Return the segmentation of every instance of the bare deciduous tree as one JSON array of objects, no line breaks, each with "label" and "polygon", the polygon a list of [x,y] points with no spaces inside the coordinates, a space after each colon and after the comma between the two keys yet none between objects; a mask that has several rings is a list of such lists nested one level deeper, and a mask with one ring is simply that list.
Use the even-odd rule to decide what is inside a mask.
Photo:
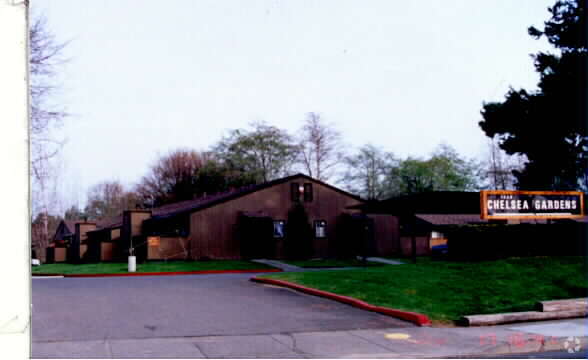
[{"label": "bare deciduous tree", "polygon": [[31,230],[32,248],[37,258],[42,262],[46,262],[46,249],[51,238],[47,239],[47,231],[50,234],[54,234],[62,218],[58,216],[48,215],[45,213],[40,213],[33,219],[31,219]]},{"label": "bare deciduous tree", "polygon": [[118,215],[124,210],[133,209],[135,208],[138,201],[135,193],[125,190],[124,186],[118,181],[106,181],[96,185],[89,189],[88,193],[87,204],[84,210],[84,216],[86,216],[92,220],[98,220]]},{"label": "bare deciduous tree", "polygon": [[51,162],[48,159],[36,162],[35,166],[31,166],[32,184],[32,212],[36,217],[36,223],[34,231],[32,231],[31,246],[43,262],[45,258],[45,250],[49,244],[53,228],[51,225],[52,214],[59,213],[62,205],[58,190],[59,178],[59,168],[58,157]]},{"label": "bare deciduous tree", "polygon": [[486,182],[485,187],[498,190],[510,190],[516,188],[516,178],[512,171],[516,170],[520,170],[524,169],[526,160],[525,156],[509,155],[503,150],[500,148],[498,136],[496,136],[488,141],[488,155],[486,165],[482,171],[482,176]]},{"label": "bare deciduous tree", "polygon": [[192,199],[195,194],[194,189],[199,171],[204,167],[211,158],[210,154],[187,149],[178,149],[160,157],[151,167],[147,175],[144,176],[136,188],[136,192],[143,203],[153,206],[157,206],[177,201]]},{"label": "bare deciduous tree", "polygon": [[208,194],[212,194],[255,183],[254,174],[248,174],[229,166],[209,152],[203,152],[187,149],[178,149],[158,158],[138,184],[135,189],[139,199],[139,203],[147,207],[153,207],[184,200],[189,200]]},{"label": "bare deciduous tree", "polygon": [[40,224],[35,231],[36,235],[33,239],[33,246],[42,258],[49,241],[49,214],[54,211],[56,192],[56,183],[57,167],[52,162],[63,145],[63,141],[56,138],[52,131],[59,127],[63,118],[67,115],[64,109],[57,106],[53,101],[53,97],[58,87],[56,80],[57,69],[64,61],[62,53],[66,43],[58,43],[54,35],[47,29],[46,18],[38,15],[31,23],[29,30],[29,72],[30,113],[29,130],[30,141],[33,213],[41,214]]},{"label": "bare deciduous tree", "polygon": [[392,153],[385,152],[370,143],[361,147],[358,153],[344,158],[346,169],[341,180],[347,190],[364,198],[371,200],[377,199],[380,200],[390,196],[387,181],[387,177],[393,167],[397,165],[397,161]]},{"label": "bare deciduous tree", "polygon": [[341,142],[341,136],[333,124],[328,124],[324,122],[319,114],[314,112],[309,112],[305,122],[299,133],[299,145],[298,143],[299,160],[308,175],[322,181],[328,181],[337,165],[339,164],[344,155]]},{"label": "bare deciduous tree", "polygon": [[63,107],[55,104],[53,98],[59,86],[56,77],[60,65],[64,64],[63,50],[68,43],[58,43],[54,35],[47,29],[47,22],[45,17],[39,16],[30,23],[29,36],[30,106],[30,124],[31,156],[32,166],[35,167],[40,162],[46,162],[57,154],[64,142],[56,138],[52,130],[60,126],[62,121],[67,115]]}]

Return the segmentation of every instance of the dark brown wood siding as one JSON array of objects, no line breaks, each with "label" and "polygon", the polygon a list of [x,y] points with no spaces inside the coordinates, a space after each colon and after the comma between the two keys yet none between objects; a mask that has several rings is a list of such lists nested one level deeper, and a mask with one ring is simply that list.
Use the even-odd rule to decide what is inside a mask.
[{"label": "dark brown wood siding", "polygon": [[[196,259],[203,257],[223,259],[236,259],[241,258],[239,238],[237,232],[237,221],[239,212],[247,212],[251,213],[262,212],[276,220],[287,220],[288,212],[295,203],[292,199],[291,188],[291,183],[297,183],[301,185],[305,183],[313,183],[312,201],[305,202],[302,193],[300,197],[300,203],[304,205],[309,218],[310,226],[314,226],[314,220],[323,220],[327,222],[327,238],[314,240],[314,255],[322,257],[328,256],[329,242],[335,241],[336,225],[338,216],[345,212],[354,212],[345,208],[360,203],[358,199],[300,176],[288,182],[275,185],[211,207],[192,213],[190,217],[190,228],[191,258]],[[277,240],[277,256],[280,257],[283,244],[283,240]]]},{"label": "dark brown wood siding", "polygon": [[369,214],[368,217],[374,219],[374,235],[377,253],[380,256],[390,256],[399,252],[400,248],[399,239],[400,239],[399,232],[399,222],[398,217],[392,215],[382,214]]},{"label": "dark brown wood siding", "polygon": [[[430,236],[415,236],[416,244],[416,256],[430,255],[431,251],[430,246]],[[412,238],[408,236],[402,236],[400,239],[400,244],[401,250],[400,254],[403,256],[408,257],[412,255]]]}]

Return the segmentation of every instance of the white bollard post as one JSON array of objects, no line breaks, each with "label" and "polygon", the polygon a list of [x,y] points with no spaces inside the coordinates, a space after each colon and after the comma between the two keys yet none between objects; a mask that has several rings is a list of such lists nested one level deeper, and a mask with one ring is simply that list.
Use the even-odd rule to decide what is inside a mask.
[{"label": "white bollard post", "polygon": [[136,257],[134,256],[129,256],[128,259],[128,272],[136,272]]}]

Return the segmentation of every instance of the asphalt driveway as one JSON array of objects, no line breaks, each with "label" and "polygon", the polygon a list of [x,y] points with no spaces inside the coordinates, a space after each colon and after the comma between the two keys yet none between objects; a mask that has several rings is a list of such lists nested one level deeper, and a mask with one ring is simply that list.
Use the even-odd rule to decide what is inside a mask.
[{"label": "asphalt driveway", "polygon": [[84,340],[156,338],[219,335],[246,335],[320,331],[412,327],[412,324],[386,316],[357,309],[343,304],[282,288],[253,283],[248,280],[253,274],[217,274],[207,275],[88,278],[33,279],[32,290],[32,342]]}]

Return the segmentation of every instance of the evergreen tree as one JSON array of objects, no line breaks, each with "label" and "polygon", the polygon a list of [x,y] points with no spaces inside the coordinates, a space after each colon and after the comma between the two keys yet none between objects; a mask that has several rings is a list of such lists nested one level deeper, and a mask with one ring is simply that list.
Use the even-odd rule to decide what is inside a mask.
[{"label": "evergreen tree", "polygon": [[528,161],[522,171],[513,171],[519,189],[545,189],[571,190],[588,188],[588,137],[586,132],[587,110],[587,95],[586,91],[588,59],[587,33],[584,2],[580,0],[560,0],[548,10],[552,16],[544,25],[543,31],[533,27],[529,28],[529,34],[536,39],[544,37],[555,47],[556,51],[551,53],[539,53],[533,56],[535,69],[541,75],[537,90],[510,89],[502,102],[485,103],[481,112],[483,120],[478,123],[488,137],[498,136],[500,147],[510,154],[526,155]]}]

